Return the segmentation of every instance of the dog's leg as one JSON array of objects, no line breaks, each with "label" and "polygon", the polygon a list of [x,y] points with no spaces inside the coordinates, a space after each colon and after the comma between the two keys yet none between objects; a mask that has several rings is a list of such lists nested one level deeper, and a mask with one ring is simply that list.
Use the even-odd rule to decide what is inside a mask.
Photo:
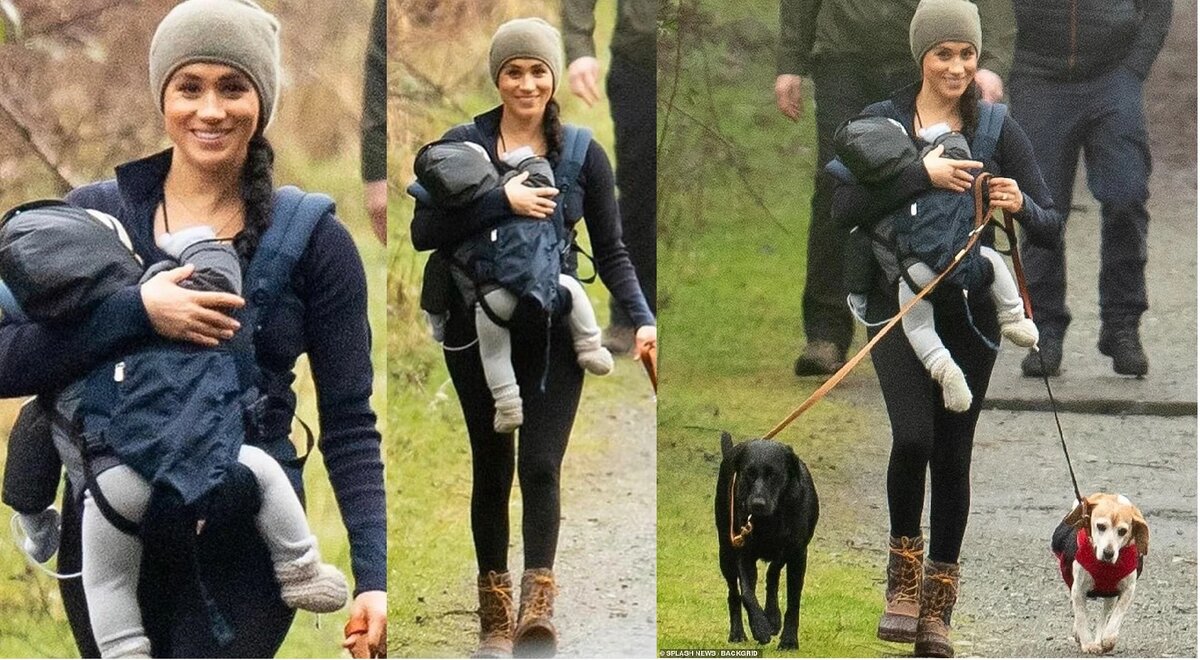
[{"label": "dog's leg", "polygon": [[1076,562],[1073,566],[1074,577],[1071,592],[1071,600],[1074,613],[1074,622],[1073,631],[1075,639],[1080,645],[1081,651],[1088,653],[1100,653],[1100,645],[1093,640],[1091,628],[1087,611],[1087,600],[1086,595],[1093,583],[1091,576]]},{"label": "dog's leg", "polygon": [[1100,637],[1100,645],[1103,652],[1112,651],[1115,647],[1120,627],[1132,601],[1136,587],[1137,576],[1134,572],[1118,583],[1119,596],[1115,600],[1115,604],[1112,608],[1111,616],[1106,617],[1107,622]]},{"label": "dog's leg", "polygon": [[741,601],[738,588],[738,562],[737,553],[730,547],[722,545],[720,549],[720,562],[721,570],[727,584],[727,604],[729,612],[729,636],[728,641],[732,643],[740,643],[746,641],[741,612]]},{"label": "dog's leg", "polygon": [[766,605],[765,612],[772,629],[772,634],[778,634],[781,627],[781,614],[778,602],[778,590],[780,578],[780,573],[785,563],[781,559],[769,563],[766,579]]},{"label": "dog's leg", "polygon": [[757,599],[756,593],[757,573],[757,564],[754,558],[744,554],[740,558],[741,598],[747,612],[752,635],[759,644],[768,644],[772,635],[771,627],[764,612]]},{"label": "dog's leg", "polygon": [[783,622],[783,630],[780,638],[779,649],[798,649],[799,607],[806,571],[807,548],[802,548],[787,563],[787,576],[786,611]]}]

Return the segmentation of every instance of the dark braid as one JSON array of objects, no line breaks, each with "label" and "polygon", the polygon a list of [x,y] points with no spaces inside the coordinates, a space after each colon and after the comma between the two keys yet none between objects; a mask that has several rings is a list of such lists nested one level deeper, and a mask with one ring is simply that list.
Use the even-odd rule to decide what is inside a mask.
[{"label": "dark braid", "polygon": [[244,228],[234,240],[234,247],[242,261],[249,261],[253,256],[263,235],[269,227],[272,215],[274,151],[267,139],[259,133],[250,140],[246,160],[243,168],[241,186],[242,197],[245,203],[245,215]]},{"label": "dark braid", "polygon": [[963,134],[973,138],[975,132],[979,121],[978,103],[981,97],[980,90],[973,78],[964,92],[960,97],[958,108],[961,117],[963,130]]},{"label": "dark braid", "polygon": [[562,147],[562,125],[559,115],[560,108],[556,100],[551,98],[546,106],[542,124],[548,159],[557,162],[557,158]]}]

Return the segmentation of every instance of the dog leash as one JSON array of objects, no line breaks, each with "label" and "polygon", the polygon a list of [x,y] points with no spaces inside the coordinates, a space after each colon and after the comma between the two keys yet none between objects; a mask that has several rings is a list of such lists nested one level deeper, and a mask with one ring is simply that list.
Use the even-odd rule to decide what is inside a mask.
[{"label": "dog leash", "polygon": [[768,432],[763,438],[771,439],[788,426],[805,411],[813,406],[846,377],[850,371],[862,361],[873,347],[921,300],[927,296],[939,283],[955,269],[980,238],[983,230],[988,226],[993,211],[990,203],[984,209],[983,192],[992,175],[988,173],[982,173],[975,180],[973,187],[975,202],[975,226],[969,235],[966,245],[956,253],[949,266],[904,305],[894,317],[857,353],[784,419]]},{"label": "dog leash", "polygon": [[[1031,299],[1028,293],[1023,265],[1019,253],[1017,236],[1013,217],[1007,211],[1004,215],[1004,223],[1002,227],[1009,243],[1014,271],[1027,318],[1033,319]],[[1061,445],[1076,498],[1086,510],[1087,506],[1086,502],[1081,494],[1073,468],[1057,409],[1057,404],[1052,392],[1043,356],[1039,347],[1035,347],[1035,353],[1038,357],[1042,378],[1050,403]]]},{"label": "dog leash", "polygon": [[729,532],[731,545],[735,548],[739,549],[743,547],[746,539],[753,531],[752,514],[747,515],[746,525],[742,526],[738,534],[734,535],[734,498],[737,476],[737,472],[735,471],[731,480],[729,491],[730,515],[729,514],[730,526]]},{"label": "dog leash", "polygon": [[651,382],[654,393],[657,394],[657,384],[658,380],[657,371],[657,343],[655,342],[648,345],[646,349],[639,355],[639,359],[647,374]]}]

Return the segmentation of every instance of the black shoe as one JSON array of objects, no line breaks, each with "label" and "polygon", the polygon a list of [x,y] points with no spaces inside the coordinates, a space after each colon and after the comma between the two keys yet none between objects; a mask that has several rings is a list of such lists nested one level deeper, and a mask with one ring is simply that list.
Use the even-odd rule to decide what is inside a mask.
[{"label": "black shoe", "polygon": [[820,340],[813,340],[808,343],[803,352],[796,360],[794,364],[794,371],[797,376],[832,375],[837,372],[844,364],[844,352],[832,342]]},{"label": "black shoe", "polygon": [[1027,377],[1059,376],[1062,358],[1062,348],[1063,338],[1061,334],[1046,331],[1042,330],[1037,349],[1031,349],[1021,363],[1022,374]]},{"label": "black shoe", "polygon": [[1137,324],[1123,324],[1110,326],[1105,323],[1102,327],[1097,347],[1102,354],[1113,358],[1113,370],[1120,375],[1143,376],[1148,373],[1148,359],[1140,342]]}]

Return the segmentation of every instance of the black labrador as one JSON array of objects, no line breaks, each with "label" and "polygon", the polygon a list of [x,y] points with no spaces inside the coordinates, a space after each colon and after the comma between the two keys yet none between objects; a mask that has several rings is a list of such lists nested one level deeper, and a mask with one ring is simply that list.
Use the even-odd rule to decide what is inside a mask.
[{"label": "black labrador", "polygon": [[[788,446],[774,441],[757,439],[734,445],[729,433],[722,433],[721,443],[723,459],[720,467],[715,500],[715,517],[719,542],[721,570],[727,583],[730,624],[729,642],[746,642],[740,607],[745,606],[754,640],[764,645],[781,630],[779,649],[798,649],[799,604],[806,570],[807,548],[817,524],[819,509],[817,493],[807,467]],[[758,560],[769,561],[766,579],[766,610],[760,606],[755,592]],[[780,572],[786,566],[788,570],[786,614],[781,621],[778,599]]]}]

